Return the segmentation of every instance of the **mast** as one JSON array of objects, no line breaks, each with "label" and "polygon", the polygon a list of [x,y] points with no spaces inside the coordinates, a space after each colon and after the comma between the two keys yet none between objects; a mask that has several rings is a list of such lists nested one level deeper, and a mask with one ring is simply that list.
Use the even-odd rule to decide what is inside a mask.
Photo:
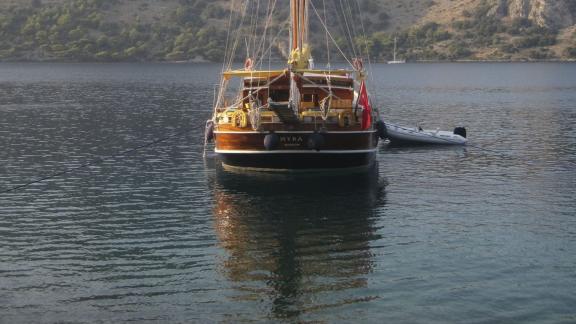
[{"label": "mast", "polygon": [[298,48],[298,28],[299,24],[298,19],[299,15],[298,14],[298,6],[300,1],[298,0],[291,0],[290,8],[291,10],[291,51],[292,51]]},{"label": "mast", "polygon": [[305,18],[305,14],[306,0],[301,0],[299,6],[299,30],[300,28],[299,37],[299,51],[301,56],[302,54],[304,43],[304,39],[306,35],[307,31],[307,28]]},{"label": "mast", "polygon": [[396,51],[397,39],[395,36],[394,41],[394,48],[393,57],[393,61],[396,61]]},{"label": "mast", "polygon": [[309,62],[310,54],[307,42],[308,27],[307,24],[307,0],[291,0],[291,20],[292,24],[291,29],[291,50],[288,64],[291,71],[290,80],[290,90],[289,105],[296,116],[299,111],[301,97],[297,80],[299,77],[291,70],[296,69],[305,69],[309,68]]},{"label": "mast", "polygon": [[290,57],[288,63],[293,67],[300,69],[308,68],[308,61],[310,57],[310,52],[308,46],[308,0],[291,0],[290,4],[291,20],[291,27],[290,38],[291,48]]}]

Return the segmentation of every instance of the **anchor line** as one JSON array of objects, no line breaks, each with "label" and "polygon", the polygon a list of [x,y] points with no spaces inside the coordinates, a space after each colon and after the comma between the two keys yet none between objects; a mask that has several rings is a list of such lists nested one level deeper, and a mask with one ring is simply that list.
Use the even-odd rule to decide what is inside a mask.
[{"label": "anchor line", "polygon": [[65,170],[53,173],[43,177],[32,180],[23,184],[19,185],[0,191],[0,194],[8,193],[11,192],[28,187],[28,186],[61,176],[71,173],[90,166],[99,164],[104,162],[108,160],[123,158],[132,153],[145,148],[167,141],[173,138],[181,136],[196,129],[190,128],[192,129],[186,129],[182,131],[138,146],[118,153],[102,157],[97,158],[74,167],[69,168]]}]

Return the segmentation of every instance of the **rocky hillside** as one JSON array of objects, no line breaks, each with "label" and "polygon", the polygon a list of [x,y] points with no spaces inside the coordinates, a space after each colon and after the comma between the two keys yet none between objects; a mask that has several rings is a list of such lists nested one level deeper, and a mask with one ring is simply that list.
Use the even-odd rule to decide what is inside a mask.
[{"label": "rocky hillside", "polygon": [[[371,57],[379,62],[391,59],[394,38],[397,38],[399,56],[411,60],[561,60],[576,59],[576,0],[345,0],[341,1],[326,1],[326,14],[331,29],[341,48],[348,53],[364,51],[367,45]],[[0,60],[9,61],[40,60],[75,61],[160,61],[202,60],[222,61],[226,40],[230,1],[209,0],[0,0]],[[279,35],[273,46],[273,55],[278,60],[286,51],[285,23],[288,1],[277,1],[275,17],[270,27],[270,35]],[[366,35],[360,35],[361,28],[351,28],[355,41],[349,42],[343,12],[359,18],[361,11]],[[311,25],[314,44],[325,44],[321,25],[317,22]],[[265,15],[267,1],[253,1],[249,3],[261,16]],[[326,46],[316,46],[313,53],[318,61],[326,57]],[[238,51],[236,59],[242,60],[247,52],[243,49]],[[322,2],[314,1],[320,14],[324,15]],[[241,0],[236,0],[235,10],[241,10]]]},{"label": "rocky hillside", "polygon": [[[448,56],[456,54],[460,51],[466,58],[473,59],[531,60],[536,59],[576,59],[576,0],[472,0],[452,1],[436,1],[419,23],[436,23],[453,35],[450,41],[435,43],[432,47],[439,52]],[[449,49],[458,51],[455,53]]]}]

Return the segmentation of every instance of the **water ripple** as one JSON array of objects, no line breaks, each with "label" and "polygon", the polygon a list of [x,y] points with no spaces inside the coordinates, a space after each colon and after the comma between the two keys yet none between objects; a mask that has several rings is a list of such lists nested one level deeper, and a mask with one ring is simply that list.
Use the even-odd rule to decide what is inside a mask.
[{"label": "water ripple", "polygon": [[[374,89],[386,120],[412,125],[426,120],[425,126],[449,129],[460,124],[467,127],[471,145],[463,148],[379,147],[378,166],[365,176],[257,175],[225,172],[214,157],[202,158],[203,127],[163,143],[0,196],[0,321],[8,323],[178,322],[251,321],[278,322],[374,322],[413,323],[574,322],[576,233],[575,177],[573,170],[576,163],[575,93],[574,65],[450,65],[420,64],[398,67],[376,66]],[[149,142],[194,125],[203,125],[210,114],[213,82],[205,76],[218,74],[220,65],[0,65],[0,188],[8,188]]]}]

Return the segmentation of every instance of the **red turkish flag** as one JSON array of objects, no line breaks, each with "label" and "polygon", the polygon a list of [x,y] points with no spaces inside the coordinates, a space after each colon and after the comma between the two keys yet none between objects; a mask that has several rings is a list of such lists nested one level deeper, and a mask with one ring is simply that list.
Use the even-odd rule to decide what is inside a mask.
[{"label": "red turkish flag", "polygon": [[360,87],[359,100],[358,104],[363,106],[364,108],[362,116],[362,121],[361,125],[364,130],[368,129],[371,125],[371,111],[372,113],[371,106],[369,100],[368,95],[364,81],[363,80]]}]

